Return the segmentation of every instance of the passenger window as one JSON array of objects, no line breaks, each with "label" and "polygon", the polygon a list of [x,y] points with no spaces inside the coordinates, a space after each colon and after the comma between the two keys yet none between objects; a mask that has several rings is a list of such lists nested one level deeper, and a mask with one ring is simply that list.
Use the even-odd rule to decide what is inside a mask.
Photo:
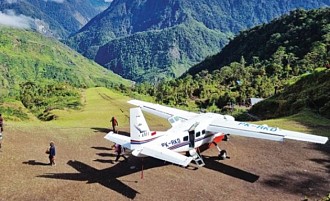
[{"label": "passenger window", "polygon": [[203,136],[206,132],[206,130],[202,130],[202,131]]},{"label": "passenger window", "polygon": [[185,136],[183,139],[183,141],[188,141],[188,136]]},{"label": "passenger window", "polygon": [[196,137],[199,137],[200,136],[200,132],[197,132],[196,135]]}]

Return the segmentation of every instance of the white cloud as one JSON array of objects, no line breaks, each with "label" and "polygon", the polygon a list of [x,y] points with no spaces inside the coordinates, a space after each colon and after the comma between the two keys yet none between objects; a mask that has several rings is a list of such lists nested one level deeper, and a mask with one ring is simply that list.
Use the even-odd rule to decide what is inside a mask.
[{"label": "white cloud", "polygon": [[13,27],[19,28],[30,29],[33,25],[35,20],[30,17],[23,15],[16,15],[14,11],[12,10],[7,10],[6,13],[4,13],[0,11],[0,24]]},{"label": "white cloud", "polygon": [[57,3],[62,3],[66,0],[44,0],[44,1],[48,2],[46,1],[51,1]]},{"label": "white cloud", "polygon": [[5,0],[6,2],[10,4],[15,3],[17,3],[17,0]]},{"label": "white cloud", "polygon": [[[50,1],[48,2],[62,3],[66,0],[44,0],[45,2]],[[10,4],[14,3],[18,3],[18,1],[24,1],[22,0],[5,0],[6,2]]]}]

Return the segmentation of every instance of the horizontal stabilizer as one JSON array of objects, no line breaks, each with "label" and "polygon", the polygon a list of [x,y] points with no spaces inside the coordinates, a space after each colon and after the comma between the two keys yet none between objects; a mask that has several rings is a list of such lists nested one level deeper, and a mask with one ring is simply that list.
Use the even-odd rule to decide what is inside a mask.
[{"label": "horizontal stabilizer", "polygon": [[186,167],[192,160],[194,158],[190,157],[187,157],[181,154],[165,148],[161,147],[156,147],[150,146],[146,147],[145,145],[141,151],[140,149],[139,154],[142,154],[146,156],[150,156],[155,158],[173,163],[179,165]]},{"label": "horizontal stabilizer", "polygon": [[114,133],[112,131],[108,133],[104,138],[117,144],[119,144],[128,149],[131,149],[130,138],[130,137],[125,136]]}]

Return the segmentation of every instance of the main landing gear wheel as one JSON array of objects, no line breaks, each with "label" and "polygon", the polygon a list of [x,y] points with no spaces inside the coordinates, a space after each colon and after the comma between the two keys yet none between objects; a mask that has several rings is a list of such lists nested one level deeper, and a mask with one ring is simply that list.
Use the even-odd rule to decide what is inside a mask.
[{"label": "main landing gear wheel", "polygon": [[227,158],[227,154],[226,150],[221,150],[219,154],[220,161],[221,160],[225,160]]}]

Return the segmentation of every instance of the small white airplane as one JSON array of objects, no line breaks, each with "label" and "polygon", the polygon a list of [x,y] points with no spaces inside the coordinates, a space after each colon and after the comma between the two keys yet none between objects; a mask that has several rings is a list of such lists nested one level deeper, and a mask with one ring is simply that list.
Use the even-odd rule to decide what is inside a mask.
[{"label": "small white airplane", "polygon": [[[105,136],[105,138],[132,151],[132,155],[139,157],[150,156],[162,160],[186,167],[193,161],[199,166],[205,165],[201,155],[195,150],[203,146],[207,148],[215,145],[219,151],[219,158],[224,160],[227,156],[227,152],[220,149],[217,143],[227,139],[229,134],[277,141],[282,141],[285,139],[290,139],[309,142],[325,144],[329,138],[286,130],[282,130],[276,127],[270,127],[266,125],[259,125],[243,122],[235,121],[234,117],[228,115],[224,115],[213,113],[195,113],[160,105],[137,100],[131,100],[127,102],[140,107],[130,109],[130,137],[117,134],[110,132]],[[141,109],[146,112],[168,119],[172,127],[166,131],[150,131]],[[177,152],[185,152],[185,155]]]}]

